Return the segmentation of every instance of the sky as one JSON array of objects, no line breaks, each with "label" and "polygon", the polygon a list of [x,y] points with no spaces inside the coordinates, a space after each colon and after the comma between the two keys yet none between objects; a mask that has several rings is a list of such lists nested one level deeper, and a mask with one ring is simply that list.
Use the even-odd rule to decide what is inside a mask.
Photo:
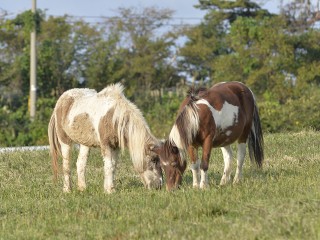
[{"label": "sky", "polygon": [[[205,13],[205,12],[195,8],[194,5],[198,4],[198,0],[93,0],[89,1],[81,0],[37,0],[37,8],[45,10],[47,15],[62,16],[66,14],[74,16],[106,16],[108,17],[117,15],[116,10],[120,7],[132,7],[139,8],[155,6],[161,8],[168,8],[175,11],[174,15],[175,21],[177,21],[189,24],[196,24],[201,21]],[[32,0],[0,0],[0,12],[4,10],[11,16],[13,17],[18,14],[27,10],[31,9],[32,4]],[[266,3],[263,7],[268,9],[272,12],[276,12],[280,0],[265,0],[260,2]]]}]

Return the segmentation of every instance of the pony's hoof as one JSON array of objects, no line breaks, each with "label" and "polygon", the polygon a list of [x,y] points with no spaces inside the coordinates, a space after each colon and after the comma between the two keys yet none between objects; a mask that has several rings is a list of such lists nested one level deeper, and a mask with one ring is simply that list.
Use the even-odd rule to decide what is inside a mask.
[{"label": "pony's hoof", "polygon": [[63,192],[66,193],[71,193],[71,189],[69,188],[63,188]]},{"label": "pony's hoof", "polygon": [[233,184],[240,184],[241,183],[241,179],[239,178],[235,178],[233,182]]},{"label": "pony's hoof", "polygon": [[207,189],[209,188],[209,185],[206,183],[201,182],[200,185],[200,189],[204,189],[202,190]]},{"label": "pony's hoof", "polygon": [[221,180],[219,185],[222,186],[224,186],[228,184],[228,181],[224,180]]},{"label": "pony's hoof", "polygon": [[86,190],[86,186],[78,186],[78,190],[82,192]]},{"label": "pony's hoof", "polygon": [[107,194],[111,194],[115,192],[115,188],[113,187],[109,189],[105,189],[105,193]]},{"label": "pony's hoof", "polygon": [[230,177],[223,176],[220,182],[220,186],[222,186],[227,185],[230,181]]}]

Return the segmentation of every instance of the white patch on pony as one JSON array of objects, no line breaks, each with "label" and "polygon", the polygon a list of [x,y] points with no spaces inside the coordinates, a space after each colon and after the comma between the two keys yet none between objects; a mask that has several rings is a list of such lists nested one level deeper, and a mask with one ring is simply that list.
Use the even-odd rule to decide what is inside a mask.
[{"label": "white patch on pony", "polygon": [[200,161],[199,159],[195,162],[197,163],[192,163],[190,166],[191,172],[192,170],[193,178],[193,186],[194,188],[198,188],[199,187],[200,177]]},{"label": "white patch on pony", "polygon": [[82,145],[80,145],[80,148],[78,157],[76,165],[77,166],[78,182],[78,189],[81,191],[85,190],[86,186],[85,177],[85,170],[87,162],[87,160],[89,152],[89,147]]},{"label": "white patch on pony", "polygon": [[208,186],[208,176],[207,171],[205,171],[201,169],[200,172],[201,177],[200,182],[200,188],[203,189],[207,188]]},{"label": "white patch on pony", "polygon": [[170,142],[176,146],[179,150],[180,158],[184,161],[186,158],[186,147],[181,140],[181,138],[177,127],[175,123],[174,125],[170,132],[169,137]]},{"label": "white patch on pony", "polygon": [[230,136],[232,133],[232,131],[231,130],[227,130],[226,132],[226,136]]},{"label": "white patch on pony", "polygon": [[233,126],[234,124],[238,122],[238,119],[239,107],[228,103],[229,102],[225,101],[221,110],[219,111],[212,107],[208,101],[204,99],[201,99],[196,102],[198,104],[206,104],[212,113],[212,116],[215,122],[217,128],[221,129],[223,131],[229,127]]},{"label": "white patch on pony", "polygon": [[245,158],[246,152],[246,144],[244,143],[240,143],[238,144],[237,161],[237,167],[236,172],[233,183],[237,183],[241,181],[242,177],[242,169]]},{"label": "white patch on pony", "polygon": [[231,174],[232,154],[232,151],[230,145],[226,146],[221,148],[223,154],[224,162],[224,170],[223,175],[220,182],[220,185],[225,185],[230,181],[231,177],[230,178]]},{"label": "white patch on pony", "polygon": [[169,136],[170,141],[174,142],[179,149],[179,147],[182,148],[181,146],[182,146],[181,138],[177,127],[175,123],[171,130]]}]

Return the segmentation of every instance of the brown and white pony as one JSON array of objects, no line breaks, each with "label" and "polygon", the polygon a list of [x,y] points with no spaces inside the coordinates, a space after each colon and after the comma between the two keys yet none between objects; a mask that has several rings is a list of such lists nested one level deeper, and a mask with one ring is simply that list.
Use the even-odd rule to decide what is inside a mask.
[{"label": "brown and white pony", "polygon": [[63,157],[64,192],[71,192],[70,159],[70,154],[72,143],[76,143],[80,144],[79,155],[77,161],[78,189],[83,191],[86,187],[85,178],[85,169],[90,147],[100,147],[104,163],[104,190],[108,193],[114,192],[114,177],[119,149],[128,149],[135,169],[140,175],[142,180],[146,188],[160,188],[162,183],[162,172],[158,156],[150,150],[155,146],[159,144],[157,139],[152,135],[148,126],[142,114],[138,108],[123,95],[123,86],[119,83],[107,87],[98,93],[94,90],[90,89],[72,89],[67,91],[61,95],[57,102],[50,120],[48,128],[49,140],[55,178],[57,178],[58,165],[57,160],[59,155]]},{"label": "brown and white pony", "polygon": [[[182,180],[182,176],[186,168],[186,153],[188,152],[192,162],[191,167],[193,175],[193,186],[203,188],[207,187],[208,183],[207,173],[210,155],[212,148],[221,147],[224,160],[224,170],[220,185],[226,184],[230,181],[231,171],[232,153],[230,145],[237,141],[238,145],[237,160],[237,167],[233,183],[239,182],[242,176],[242,168],[246,152],[246,143],[248,143],[250,159],[255,161],[260,168],[264,159],[263,142],[263,136],[257,107],[254,96],[251,90],[243,84],[239,82],[229,82],[227,83],[219,83],[208,89],[190,90],[187,97],[181,104],[177,118],[169,136],[168,140],[153,149],[159,156],[161,165],[165,172],[166,176],[168,190],[178,187]],[[202,147],[202,160],[198,160],[197,151],[199,147]]]}]

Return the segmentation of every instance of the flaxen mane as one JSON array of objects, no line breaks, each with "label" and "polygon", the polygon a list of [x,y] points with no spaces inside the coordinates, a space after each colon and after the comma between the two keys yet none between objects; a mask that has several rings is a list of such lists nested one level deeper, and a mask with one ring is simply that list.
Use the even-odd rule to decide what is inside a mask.
[{"label": "flaxen mane", "polygon": [[146,163],[141,159],[145,159],[146,149],[142,147],[152,143],[156,143],[156,138],[152,134],[140,110],[131,102],[124,96],[123,91],[123,85],[119,84],[112,85],[104,89],[97,94],[100,96],[112,97],[116,103],[114,109],[112,120],[113,125],[117,133],[119,144],[120,149],[123,150],[128,147],[135,169],[140,173],[144,171]]}]

